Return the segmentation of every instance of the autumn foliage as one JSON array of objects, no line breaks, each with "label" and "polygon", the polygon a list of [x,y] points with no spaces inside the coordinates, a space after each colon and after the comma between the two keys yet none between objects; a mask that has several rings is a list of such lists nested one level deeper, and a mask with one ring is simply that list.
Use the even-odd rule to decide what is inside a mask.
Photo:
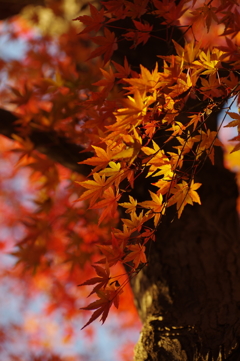
[{"label": "autumn foliage", "polygon": [[[53,36],[48,33],[42,34],[41,42],[37,41],[29,21],[37,23],[40,19],[33,15],[25,22],[21,20],[11,34],[12,38],[20,36],[24,30],[30,45],[24,60],[0,63],[2,74],[7,74],[9,83],[7,88],[1,88],[2,106],[14,112],[16,132],[11,136],[15,141],[13,151],[11,145],[3,143],[2,148],[3,159],[12,154],[17,165],[13,173],[27,166],[33,189],[29,192],[35,194],[34,207],[25,206],[23,201],[18,202],[18,214],[25,214],[21,220],[24,230],[12,253],[20,266],[15,273],[30,271],[45,279],[56,277],[50,288],[57,293],[56,302],[73,304],[74,300],[55,275],[62,272],[63,283],[69,281],[85,291],[90,285],[89,293],[97,297],[86,306],[81,303],[81,309],[94,311],[82,329],[98,318],[104,323],[112,306],[119,307],[124,300],[124,293],[129,285],[129,280],[148,265],[149,244],[162,241],[156,238],[156,233],[169,207],[176,207],[176,217],[180,217],[186,205],[202,204],[198,192],[201,185],[195,179],[198,171],[204,162],[215,160],[215,148],[221,146],[217,129],[213,129],[211,119],[230,99],[239,101],[239,73],[240,69],[239,36],[239,11],[237,1],[214,0],[206,2],[195,0],[139,0],[103,1],[98,4],[89,3],[88,12],[75,18],[63,33]],[[68,170],[37,151],[31,135],[36,132],[47,133],[80,147],[78,165],[90,166],[88,176]],[[227,108],[223,120],[229,115],[232,120],[227,127],[237,127],[238,135],[232,139],[233,143],[232,152],[240,150],[240,115]],[[156,56],[144,64],[132,60],[131,56],[136,52],[145,53],[149,41],[154,41]],[[167,53],[158,53],[158,42],[166,47]],[[139,192],[139,184],[144,180],[149,188]],[[4,201],[10,196],[5,189],[2,194]],[[53,6],[52,11],[59,15],[60,10]],[[73,307],[66,308],[70,318]],[[9,212],[13,212],[13,203],[9,208]],[[9,247],[3,242],[1,247]],[[79,32],[74,28],[80,26]]]}]

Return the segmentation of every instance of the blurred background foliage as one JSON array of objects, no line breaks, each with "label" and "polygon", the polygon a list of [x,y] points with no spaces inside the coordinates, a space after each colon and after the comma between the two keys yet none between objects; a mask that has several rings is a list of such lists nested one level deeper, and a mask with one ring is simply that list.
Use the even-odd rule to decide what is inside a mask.
[{"label": "blurred background foliage", "polygon": [[[78,309],[85,305],[89,289],[76,286],[91,276],[92,270],[91,263],[99,258],[97,242],[108,243],[110,229],[118,223],[118,215],[113,218],[112,224],[97,225],[98,211],[87,211],[85,202],[74,202],[79,196],[81,191],[74,181],[81,181],[83,176],[60,165],[35,149],[31,137],[34,132],[47,132],[59,142],[61,136],[67,136],[69,141],[79,146],[88,147],[89,141],[93,135],[81,126],[86,116],[86,112],[80,104],[87,99],[89,91],[94,88],[92,84],[100,79],[101,75],[99,68],[102,64],[99,58],[85,63],[92,49],[87,38],[77,36],[81,29],[80,23],[72,20],[77,16],[87,14],[89,10],[86,2],[76,0],[22,1],[0,1],[1,20],[0,25],[0,108],[13,111],[18,121],[18,134],[10,134],[11,140],[0,136],[0,269],[1,285],[0,310],[0,351],[1,359],[12,361],[61,361],[94,360],[103,361],[132,359],[133,347],[138,337],[140,325],[130,288],[126,287],[119,312],[111,314],[104,328],[97,323],[80,332],[81,328],[89,316]],[[10,120],[1,113],[1,123],[10,124]],[[120,267],[115,271],[125,274],[124,270]]]}]

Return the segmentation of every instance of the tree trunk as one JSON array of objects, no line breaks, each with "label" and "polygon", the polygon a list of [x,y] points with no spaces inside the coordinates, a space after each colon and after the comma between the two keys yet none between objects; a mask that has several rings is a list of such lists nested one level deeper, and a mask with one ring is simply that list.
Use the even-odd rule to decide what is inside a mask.
[{"label": "tree trunk", "polygon": [[180,220],[177,220],[176,212],[168,210],[167,214],[159,228],[156,242],[149,247],[149,266],[145,267],[132,281],[132,285],[139,313],[143,323],[143,328],[137,345],[135,349],[135,361],[207,361],[240,360],[239,338],[240,334],[240,258],[239,221],[236,209],[236,201],[238,193],[234,175],[220,165],[216,167],[206,163],[196,180],[203,184],[199,191],[203,205],[186,206]]}]

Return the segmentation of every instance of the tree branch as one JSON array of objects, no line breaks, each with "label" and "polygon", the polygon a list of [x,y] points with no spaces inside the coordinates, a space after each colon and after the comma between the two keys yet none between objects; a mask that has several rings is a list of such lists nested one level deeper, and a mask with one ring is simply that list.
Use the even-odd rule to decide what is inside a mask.
[{"label": "tree branch", "polygon": [[[89,166],[84,164],[80,165],[78,163],[92,156],[91,152],[79,153],[85,149],[78,145],[70,143],[67,138],[59,137],[56,132],[43,132],[34,130],[29,137],[35,146],[35,149],[44,154],[54,161],[59,163],[68,168],[80,174],[87,176],[91,170]],[[15,126],[15,121],[18,119],[12,113],[3,109],[0,109],[0,134],[1,134],[13,140],[12,134],[19,134]]]}]

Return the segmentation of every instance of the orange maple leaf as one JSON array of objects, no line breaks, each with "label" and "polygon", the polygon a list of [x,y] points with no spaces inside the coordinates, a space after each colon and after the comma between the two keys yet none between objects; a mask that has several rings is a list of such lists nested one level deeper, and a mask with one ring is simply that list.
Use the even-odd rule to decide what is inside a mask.
[{"label": "orange maple leaf", "polygon": [[125,226],[131,230],[131,232],[138,231],[140,231],[142,227],[143,223],[147,221],[148,217],[145,216],[147,215],[143,215],[143,210],[139,215],[138,217],[135,211],[130,214],[131,219],[121,219]]},{"label": "orange maple leaf", "polygon": [[128,83],[132,86],[125,89],[129,90],[129,93],[134,93],[137,89],[140,93],[149,92],[154,92],[159,86],[160,73],[158,71],[158,64],[156,63],[155,69],[151,72],[146,68],[141,65],[140,64],[141,73],[138,78],[133,78],[127,79],[129,78],[124,78],[123,80]]},{"label": "orange maple leaf", "polygon": [[106,183],[104,174],[102,177],[97,173],[96,172],[93,176],[94,180],[89,180],[81,182],[75,182],[81,185],[83,187],[89,189],[83,193],[78,200],[79,201],[86,200],[90,198],[90,206],[91,208],[96,201],[96,200],[101,197],[104,191],[108,185]]},{"label": "orange maple leaf", "polygon": [[150,216],[151,214],[153,218],[154,216],[154,225],[156,228],[158,224],[161,217],[164,212],[165,208],[165,204],[163,202],[163,198],[161,193],[158,195],[150,191],[148,192],[150,193],[152,200],[150,201],[146,201],[139,203],[139,205],[145,208],[150,209]]},{"label": "orange maple leaf", "polygon": [[237,126],[238,128],[238,132],[240,132],[240,114],[232,112],[227,112],[227,114],[234,120],[230,122],[226,125],[223,127],[233,127]]},{"label": "orange maple leaf", "polygon": [[103,194],[104,199],[93,205],[91,208],[92,209],[104,208],[99,219],[98,224],[99,225],[104,219],[108,217],[109,219],[114,218],[114,216],[117,212],[118,200],[120,199],[121,195],[117,189],[116,193],[115,195],[114,188],[111,186],[105,190]]},{"label": "orange maple leaf", "polygon": [[119,205],[125,208],[127,208],[126,213],[132,213],[136,211],[137,202],[133,197],[129,195],[129,200],[130,202],[119,203]]},{"label": "orange maple leaf", "polygon": [[142,263],[146,263],[147,261],[145,253],[146,246],[140,244],[136,244],[134,245],[130,245],[127,247],[129,251],[132,251],[124,258],[123,262],[125,263],[128,262],[133,261],[134,267],[134,268],[138,268],[139,264]]},{"label": "orange maple leaf", "polygon": [[193,205],[193,201],[194,202],[201,204],[201,202],[198,194],[196,191],[201,185],[201,183],[196,183],[192,180],[191,184],[189,184],[185,181],[183,180],[181,184],[176,184],[174,188],[170,190],[172,194],[173,192],[173,195],[169,200],[167,205],[168,207],[176,203],[177,203],[178,219],[181,215],[183,210],[187,203],[188,204]]},{"label": "orange maple leaf", "polygon": [[105,168],[111,160],[112,154],[112,153],[108,146],[106,151],[102,148],[96,146],[92,146],[92,147],[95,151],[96,155],[97,156],[89,158],[81,162],[78,163],[81,164],[86,164],[96,166],[93,170],[92,172],[96,172],[100,170],[98,169]]}]

